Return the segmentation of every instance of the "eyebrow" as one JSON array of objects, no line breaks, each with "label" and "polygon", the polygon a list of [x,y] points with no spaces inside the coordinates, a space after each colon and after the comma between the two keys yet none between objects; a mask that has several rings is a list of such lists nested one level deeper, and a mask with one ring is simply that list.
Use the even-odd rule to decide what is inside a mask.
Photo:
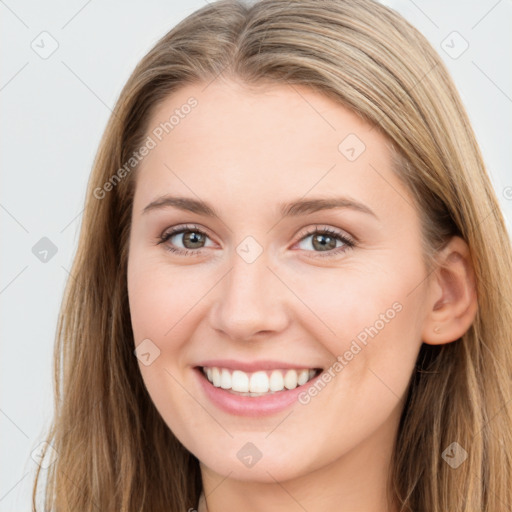
[{"label": "eyebrow", "polygon": [[[351,209],[357,211],[368,214],[378,219],[376,214],[367,206],[350,198],[344,197],[334,197],[330,198],[318,197],[319,198],[301,199],[287,203],[281,204],[279,209],[280,213],[283,217],[298,216],[309,214],[323,210],[339,208]],[[186,197],[180,197],[167,195],[159,198],[153,201],[146,206],[142,212],[144,214],[150,211],[171,207],[205,216],[220,218],[215,209],[208,203],[204,201]]]}]

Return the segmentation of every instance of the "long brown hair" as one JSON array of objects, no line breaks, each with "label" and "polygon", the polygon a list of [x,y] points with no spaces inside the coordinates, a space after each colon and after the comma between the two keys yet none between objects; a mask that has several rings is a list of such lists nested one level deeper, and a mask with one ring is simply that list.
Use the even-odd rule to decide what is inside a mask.
[{"label": "long brown hair", "polygon": [[[465,109],[442,61],[425,38],[396,12],[372,0],[264,0],[250,4],[235,0],[221,0],[194,12],[165,35],[137,66],[120,95],[101,142],[89,183],[78,247],[61,308],[55,347],[55,413],[46,441],[56,450],[57,458],[48,469],[44,509],[58,511],[183,511],[196,506],[201,489],[198,460],[179,443],[157,412],[143,384],[134,351],[126,284],[127,252],[134,187],[134,171],[127,170],[120,179],[112,179],[144,142],[151,113],[167,95],[188,83],[209,83],[224,74],[250,85],[270,83],[306,85],[359,114],[387,137],[394,152],[396,174],[412,192],[422,219],[425,254],[433,265],[436,250],[455,233],[468,243],[476,278],[479,308],[473,325],[458,341],[440,346],[422,345],[408,391],[396,441],[389,486],[390,498],[402,511],[455,512],[500,512],[512,506],[512,423],[511,394],[512,266],[510,242],[503,218]],[[441,453],[455,441],[467,452],[467,459],[456,470],[444,461]],[[34,481],[33,504],[35,510],[40,469]]]}]

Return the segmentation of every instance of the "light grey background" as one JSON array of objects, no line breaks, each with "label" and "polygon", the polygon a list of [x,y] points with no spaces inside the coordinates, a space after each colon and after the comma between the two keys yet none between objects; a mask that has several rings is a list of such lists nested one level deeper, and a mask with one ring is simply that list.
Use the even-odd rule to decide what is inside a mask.
[{"label": "light grey background", "polygon": [[[0,359],[0,512],[30,510],[31,491],[36,463],[30,456],[40,443],[52,417],[52,356],[58,310],[77,243],[86,185],[95,153],[111,110],[123,85],[136,64],[158,39],[181,19],[205,4],[205,0],[132,2],[108,0],[49,1],[45,2],[0,0],[0,32],[2,55],[0,82],[0,100],[2,109],[0,215],[2,242],[0,276],[0,305],[2,309]],[[512,174],[510,170],[512,151],[512,79],[511,75],[512,31],[512,0],[475,0],[471,2],[435,0],[384,0],[386,4],[398,10],[425,34],[449,66],[471,119],[510,231],[512,215]],[[49,238],[58,250],[43,263],[31,250],[43,237]],[[464,39],[469,46],[461,55],[455,58],[465,47]],[[47,55],[57,43],[58,47],[52,55]]]}]

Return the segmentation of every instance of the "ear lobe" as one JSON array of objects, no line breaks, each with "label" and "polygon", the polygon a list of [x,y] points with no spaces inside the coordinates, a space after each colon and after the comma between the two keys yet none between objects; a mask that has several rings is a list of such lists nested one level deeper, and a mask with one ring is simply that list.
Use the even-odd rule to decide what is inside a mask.
[{"label": "ear lobe", "polygon": [[474,271],[470,256],[470,252],[466,243],[462,238],[455,236],[437,256],[438,267],[434,272],[428,294],[428,309],[423,328],[422,338],[424,343],[435,345],[448,343],[459,339],[469,328],[473,322],[478,308]]}]

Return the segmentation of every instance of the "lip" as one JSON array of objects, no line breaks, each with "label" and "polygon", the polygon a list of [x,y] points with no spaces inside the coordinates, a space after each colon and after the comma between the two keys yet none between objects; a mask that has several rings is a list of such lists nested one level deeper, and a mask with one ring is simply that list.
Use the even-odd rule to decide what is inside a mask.
[{"label": "lip", "polygon": [[[212,403],[223,411],[233,415],[242,416],[255,417],[274,414],[284,410],[289,407],[294,403],[298,401],[298,396],[312,385],[321,376],[322,372],[306,383],[291,390],[285,390],[262,396],[256,397],[245,396],[234,394],[209,382],[200,367],[194,367],[193,369],[206,396]],[[274,366],[265,369],[292,368],[307,368],[287,365],[282,367],[283,363],[279,363],[281,366]],[[230,366],[212,365],[230,369]],[[234,369],[242,369],[237,361],[237,365]],[[248,364],[244,367],[254,367],[254,364]],[[263,369],[260,364],[257,369]]]},{"label": "lip", "polygon": [[224,368],[232,370],[240,370],[249,373],[255,372],[259,370],[294,369],[321,369],[317,366],[305,366],[301,364],[295,364],[288,362],[282,362],[271,360],[254,361],[246,362],[229,359],[209,360],[200,362],[195,365],[197,367],[213,367]]}]

